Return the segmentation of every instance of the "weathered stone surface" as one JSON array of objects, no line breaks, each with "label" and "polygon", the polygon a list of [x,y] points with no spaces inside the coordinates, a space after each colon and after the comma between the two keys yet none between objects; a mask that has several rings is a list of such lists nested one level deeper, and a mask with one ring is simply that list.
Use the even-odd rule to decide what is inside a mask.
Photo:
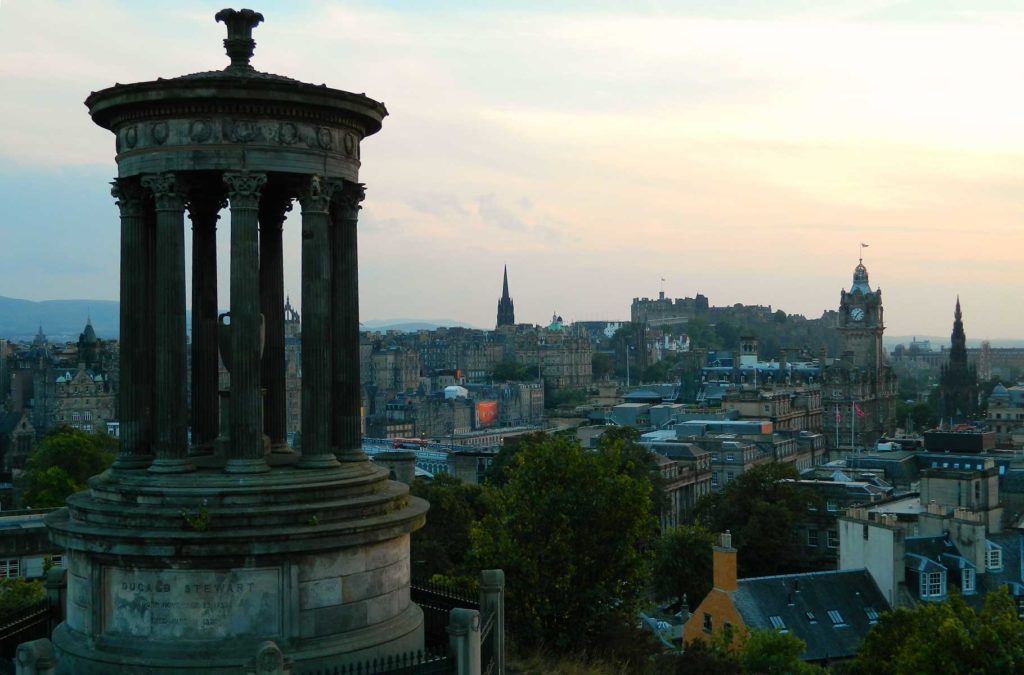
[{"label": "weathered stone surface", "polygon": [[[349,385],[359,382],[357,358],[332,363],[332,325],[344,331],[340,345],[349,345],[358,328],[355,216],[363,188],[357,183],[362,139],[380,130],[385,106],[367,97],[255,71],[248,63],[258,12],[225,10],[220,15],[234,30],[225,43],[233,62],[226,70],[107,88],[86,100],[94,122],[115,133],[118,165],[117,197],[122,217],[122,353],[127,360],[121,398],[125,443],[114,469],[90,480],[90,488],[69,498],[67,507],[47,516],[52,540],[69,551],[67,614],[52,638],[64,673],[238,673],[262,653],[303,673],[423,646],[422,612],[409,602],[409,534],[423,524],[427,505],[358,452],[357,403]],[[261,323],[280,319],[283,266],[279,258],[283,208],[301,197],[304,236],[303,289],[304,422],[302,452],[271,452],[264,431],[281,447],[281,425],[262,425],[263,387],[275,388],[270,403],[279,413],[281,335],[270,334],[272,368],[261,362]],[[211,442],[217,414],[197,415],[186,407],[184,215],[187,208],[197,228],[193,253],[201,268],[193,279],[199,312],[194,366],[204,372],[193,391],[195,405],[211,406],[215,345],[231,371],[231,390],[216,392],[221,412],[218,438]],[[217,336],[211,332],[217,306],[214,224],[225,195],[231,203],[231,318],[217,317]],[[193,419],[192,439],[204,448],[187,447],[187,420]],[[331,410],[332,387],[337,387],[343,410]],[[334,190],[345,199],[332,205]],[[257,226],[265,228],[262,250]]]}]

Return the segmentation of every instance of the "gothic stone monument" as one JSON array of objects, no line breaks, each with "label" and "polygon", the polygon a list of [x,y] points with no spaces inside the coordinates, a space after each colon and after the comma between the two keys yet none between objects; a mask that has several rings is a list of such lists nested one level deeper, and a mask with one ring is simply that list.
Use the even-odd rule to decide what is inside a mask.
[{"label": "gothic stone monument", "polygon": [[[113,467],[47,519],[53,540],[68,550],[68,600],[65,619],[52,636],[62,671],[77,673],[239,673],[267,641],[273,642],[300,671],[422,647],[422,612],[410,599],[409,534],[423,524],[427,505],[362,454],[360,428],[356,222],[364,187],[358,181],[361,142],[380,129],[386,108],[368,97],[257,71],[249,63],[255,44],[250,35],[264,17],[246,8],[217,13],[229,30],[224,44],[231,61],[226,69],[113,87],[92,93],[85,102],[94,121],[116,135],[118,175],[112,186],[121,217],[121,451]],[[302,349],[302,452],[290,450],[285,443],[284,308],[281,237],[285,216],[296,199],[301,207]],[[230,215],[230,313],[218,318],[215,228],[225,206]],[[192,229],[192,392],[186,378],[185,216]],[[230,373],[230,390],[217,391],[218,345]]]}]

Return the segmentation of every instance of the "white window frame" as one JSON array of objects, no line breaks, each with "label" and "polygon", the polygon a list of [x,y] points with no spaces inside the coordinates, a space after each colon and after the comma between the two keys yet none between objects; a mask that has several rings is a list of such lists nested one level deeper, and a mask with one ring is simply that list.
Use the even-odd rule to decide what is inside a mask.
[{"label": "white window frame", "polygon": [[1003,567],[1002,547],[989,541],[986,541],[985,566],[988,571],[1001,571]]},{"label": "white window frame", "polygon": [[20,559],[18,558],[10,558],[8,559],[0,559],[0,578],[17,578],[21,576]]},{"label": "white window frame", "polygon": [[932,572],[921,572],[919,586],[920,595],[922,598],[931,597],[943,597],[946,593],[946,583],[945,574],[942,570]]},{"label": "white window frame", "polygon": [[966,567],[962,570],[961,585],[961,592],[965,594],[973,594],[976,589],[976,581],[974,568]]},{"label": "white window frame", "polygon": [[819,530],[815,529],[807,529],[807,546],[817,548],[820,544]]},{"label": "white window frame", "polygon": [[826,536],[827,538],[827,548],[832,549],[838,548],[840,544],[840,540],[838,531],[833,529],[829,529]]}]

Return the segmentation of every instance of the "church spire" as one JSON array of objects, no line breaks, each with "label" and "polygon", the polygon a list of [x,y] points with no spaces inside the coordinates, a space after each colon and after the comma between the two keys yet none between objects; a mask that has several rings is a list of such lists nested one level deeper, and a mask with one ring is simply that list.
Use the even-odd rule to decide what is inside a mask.
[{"label": "church spire", "polygon": [[503,280],[503,291],[498,303],[497,312],[497,319],[496,326],[498,327],[515,325],[514,310],[514,305],[509,293],[507,269],[507,264],[504,269]]}]

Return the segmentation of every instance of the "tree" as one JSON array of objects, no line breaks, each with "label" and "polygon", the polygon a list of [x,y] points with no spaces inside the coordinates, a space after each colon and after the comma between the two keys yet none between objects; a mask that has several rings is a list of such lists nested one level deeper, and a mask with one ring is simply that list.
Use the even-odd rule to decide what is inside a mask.
[{"label": "tree", "polygon": [[753,467],[725,485],[721,492],[704,497],[696,506],[698,519],[713,532],[731,531],[738,554],[738,565],[740,576],[744,577],[769,575],[789,572],[799,568],[800,548],[796,538],[796,526],[806,515],[808,504],[815,504],[820,500],[810,491],[798,485],[799,474],[792,465],[775,462],[770,462]]},{"label": "tree", "polygon": [[770,630],[755,630],[748,634],[741,648],[739,661],[745,672],[760,675],[824,675],[826,671],[817,666],[803,662],[800,657],[806,649],[806,643],[794,635]]},{"label": "tree", "polygon": [[610,355],[604,352],[597,351],[592,354],[592,375],[595,380],[603,380],[614,371],[614,360]]},{"label": "tree", "polygon": [[976,612],[955,592],[946,603],[923,603],[911,609],[901,608],[881,616],[878,623],[867,635],[856,658],[842,668],[841,672],[852,675],[916,673],[922,675],[961,675],[987,673],[1024,673],[1024,623],[1018,618],[1014,603],[1004,588],[987,594],[981,612]]},{"label": "tree", "polygon": [[0,618],[11,615],[40,603],[46,598],[45,591],[41,582],[37,580],[30,581],[22,577],[10,578],[0,579]]},{"label": "tree", "polygon": [[699,525],[684,525],[672,529],[662,535],[657,542],[652,572],[653,589],[657,599],[678,602],[686,595],[690,609],[702,601],[712,588],[712,547],[714,543],[714,535]]},{"label": "tree", "polygon": [[640,435],[636,428],[628,426],[610,427],[598,438],[597,452],[616,457],[618,471],[627,473],[639,481],[649,481],[652,488],[651,493],[652,515],[658,519],[669,505],[669,499],[665,489],[665,480],[662,475],[654,453],[639,443]]},{"label": "tree", "polygon": [[634,623],[648,576],[647,557],[640,544],[650,539],[656,527],[651,511],[651,484],[642,471],[637,478],[625,470],[620,445],[615,442],[602,452],[588,452],[573,440],[537,434],[516,453],[513,468],[506,471],[508,482],[496,497],[494,513],[485,517],[471,532],[475,555],[480,567],[503,567],[507,580],[507,609],[511,631],[523,645],[547,645],[562,650],[577,650],[593,644],[594,638],[612,627],[626,627]]},{"label": "tree", "polygon": [[517,361],[513,360],[506,360],[497,364],[492,374],[492,380],[496,382],[505,382],[528,381],[533,379],[528,368]]},{"label": "tree", "polygon": [[56,507],[63,506],[67,497],[74,493],[85,489],[89,478],[106,470],[114,460],[118,441],[104,433],[88,433],[65,426],[55,429],[42,439],[27,459],[24,472],[19,481],[22,504],[33,508]]},{"label": "tree", "polygon": [[475,578],[477,572],[466,564],[470,549],[470,533],[472,526],[490,511],[491,492],[483,486],[464,483],[459,479],[446,474],[438,474],[431,483],[420,480],[414,481],[411,487],[411,494],[426,499],[431,505],[426,525],[412,534],[411,547],[414,577],[429,577],[437,575]]}]

